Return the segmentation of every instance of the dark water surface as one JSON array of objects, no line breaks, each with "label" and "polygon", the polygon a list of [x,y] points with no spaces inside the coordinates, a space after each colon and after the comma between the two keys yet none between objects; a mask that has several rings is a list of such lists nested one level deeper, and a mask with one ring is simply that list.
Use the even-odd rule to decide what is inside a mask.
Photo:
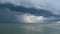
[{"label": "dark water surface", "polygon": [[60,34],[60,24],[0,24],[0,34]]}]

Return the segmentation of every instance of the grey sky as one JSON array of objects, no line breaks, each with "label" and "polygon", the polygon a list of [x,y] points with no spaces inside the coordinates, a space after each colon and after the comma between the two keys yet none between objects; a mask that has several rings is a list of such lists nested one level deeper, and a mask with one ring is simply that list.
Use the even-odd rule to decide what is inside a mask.
[{"label": "grey sky", "polygon": [[[23,6],[27,8],[43,9],[43,10],[47,10],[53,13],[53,14],[55,14],[55,15],[60,15],[60,0],[0,0],[0,4],[9,3],[13,4],[16,8],[17,6]],[[21,13],[21,12],[17,13],[17,11],[14,11],[14,12],[10,12],[10,10],[7,9],[9,11],[8,14],[4,12],[3,13],[5,13],[5,15],[6,17],[11,18],[12,21],[14,20],[15,21],[17,22],[16,20],[18,19],[16,19],[18,14],[19,15],[19,13]],[[50,18],[53,18],[54,17],[54,19],[53,20],[55,20],[57,18],[53,16],[53,17],[50,17]],[[0,17],[1,17],[1,15],[4,15],[2,13],[0,13],[1,14]],[[12,16],[12,18],[11,17],[9,17],[9,15]],[[47,20],[49,19],[46,16]],[[3,16],[4,19],[6,18]],[[7,20],[10,20],[10,19],[7,19]],[[4,9],[3,9],[4,10]],[[1,11],[0,11],[1,12]],[[24,14],[24,13],[23,13]],[[57,20],[58,20],[58,19]],[[51,21],[52,21],[52,20]]]}]

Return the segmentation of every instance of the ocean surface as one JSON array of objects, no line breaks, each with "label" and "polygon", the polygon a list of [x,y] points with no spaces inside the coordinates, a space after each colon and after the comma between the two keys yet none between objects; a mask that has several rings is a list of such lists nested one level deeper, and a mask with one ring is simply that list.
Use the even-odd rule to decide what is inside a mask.
[{"label": "ocean surface", "polygon": [[38,24],[40,23],[32,24],[33,23],[29,24],[23,24],[25,23],[17,24],[9,24],[11,23],[7,24],[8,23],[4,24],[0,24],[0,34],[60,34],[60,24]]}]

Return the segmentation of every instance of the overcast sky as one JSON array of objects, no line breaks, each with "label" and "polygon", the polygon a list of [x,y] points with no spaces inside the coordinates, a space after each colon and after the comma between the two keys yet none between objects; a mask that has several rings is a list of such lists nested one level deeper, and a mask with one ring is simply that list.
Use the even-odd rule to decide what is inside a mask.
[{"label": "overcast sky", "polygon": [[[46,23],[44,22],[49,23],[55,23],[60,22],[60,0],[0,0],[0,22],[3,23],[16,23],[29,22],[29,23],[31,22],[42,23]],[[33,17],[32,18],[32,16],[33,16]],[[27,18],[26,19],[26,17],[27,17]]]}]

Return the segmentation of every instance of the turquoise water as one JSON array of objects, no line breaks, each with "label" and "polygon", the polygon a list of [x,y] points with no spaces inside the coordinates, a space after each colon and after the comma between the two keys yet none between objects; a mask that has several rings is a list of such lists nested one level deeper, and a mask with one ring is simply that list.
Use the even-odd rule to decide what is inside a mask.
[{"label": "turquoise water", "polygon": [[0,24],[0,34],[60,34],[60,24]]}]

